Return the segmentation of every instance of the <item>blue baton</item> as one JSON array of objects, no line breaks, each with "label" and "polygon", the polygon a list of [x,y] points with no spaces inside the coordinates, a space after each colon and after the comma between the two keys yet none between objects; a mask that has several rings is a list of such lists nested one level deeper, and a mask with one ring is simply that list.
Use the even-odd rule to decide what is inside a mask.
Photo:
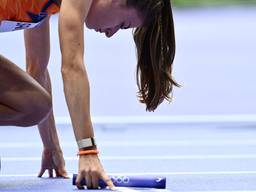
[{"label": "blue baton", "polygon": [[[116,187],[127,187],[146,188],[150,188],[165,189],[166,187],[166,178],[164,177],[158,177],[140,176],[134,176],[128,175],[130,176],[122,175],[111,175],[109,176],[113,183]],[[103,180],[101,178],[99,181],[99,186],[102,188],[106,188],[107,186]],[[73,174],[73,185],[77,185],[75,184],[76,182],[77,174]],[[82,187],[83,186],[86,186],[86,182],[84,178],[81,182]]]}]

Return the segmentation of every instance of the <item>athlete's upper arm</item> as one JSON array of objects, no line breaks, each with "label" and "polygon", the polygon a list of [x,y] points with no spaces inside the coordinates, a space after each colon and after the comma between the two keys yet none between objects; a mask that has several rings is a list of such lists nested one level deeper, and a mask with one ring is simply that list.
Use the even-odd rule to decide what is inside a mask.
[{"label": "athlete's upper arm", "polygon": [[69,65],[71,61],[74,62],[79,60],[79,61],[83,59],[84,45],[84,22],[86,18],[90,8],[92,1],[93,0],[62,0],[61,8],[60,13],[59,28],[60,38],[60,42],[62,54],[62,61],[63,65]]},{"label": "athlete's upper arm", "polygon": [[48,63],[50,52],[50,43],[49,22],[49,18],[48,16],[41,24],[41,25],[35,28],[28,29],[24,30],[24,37],[26,52],[26,58],[27,64],[33,63],[33,66],[38,67],[46,68],[46,67]]}]

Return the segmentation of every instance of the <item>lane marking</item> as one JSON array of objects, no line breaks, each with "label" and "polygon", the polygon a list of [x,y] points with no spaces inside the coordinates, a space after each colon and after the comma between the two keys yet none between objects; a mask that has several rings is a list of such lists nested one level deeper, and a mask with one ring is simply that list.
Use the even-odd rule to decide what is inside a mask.
[{"label": "lane marking", "polygon": [[[218,155],[167,155],[163,156],[159,155],[155,156],[100,156],[101,161],[102,160],[121,160],[125,161],[129,160],[203,160],[222,159],[233,159],[231,160],[238,159],[256,159],[256,154],[233,155],[221,155],[216,154]],[[41,157],[1,157],[2,162],[7,161],[15,161],[13,162],[20,161],[41,161]],[[70,161],[74,161],[78,160],[78,157],[74,156],[67,156],[63,159]]]},{"label": "lane marking", "polygon": [[[194,172],[157,172],[135,173],[128,172],[124,173],[120,173],[121,176],[122,175],[154,175],[160,175],[158,176],[164,175],[168,176],[169,175],[223,175],[244,174],[256,174],[256,171],[198,171]],[[114,173],[118,175],[119,173]]]},{"label": "lane marking", "polygon": [[[134,173],[130,172],[118,173],[109,173],[107,174],[114,175],[138,175],[143,176],[141,175],[148,176],[175,176],[198,175],[245,175],[243,174],[250,175],[254,175],[256,174],[256,170],[254,171],[206,171],[188,172],[148,172]],[[5,174],[4,176],[2,172],[0,175],[0,177],[36,177],[37,179],[37,175],[35,174]],[[72,178],[72,176],[70,173],[69,177]]]},{"label": "lane marking", "polygon": [[153,192],[151,191],[155,192],[153,191],[158,192],[171,192],[170,190],[166,189],[150,189],[146,188],[148,189],[140,188],[141,189],[137,188],[132,189],[130,188],[120,187],[116,187],[117,191],[120,192],[127,192],[142,191],[149,191]]},{"label": "lane marking", "polygon": [[[244,146],[254,146],[256,145],[256,141],[255,139],[253,140],[215,140],[211,141],[207,140],[197,140],[193,141],[189,140],[155,140],[155,142],[145,141],[135,141],[137,140],[131,141],[121,141],[123,142],[118,141],[112,142],[114,141],[104,141],[98,142],[98,145],[102,147],[155,147],[164,147],[191,146],[189,147],[196,146],[204,146],[202,147],[209,146],[231,146],[235,145]],[[28,142],[0,142],[0,148],[42,148],[42,143]],[[76,148],[77,146],[78,145],[74,142],[62,142],[60,146],[65,147]]]},{"label": "lane marking", "polygon": [[[135,116],[92,116],[92,122],[95,124],[147,124],[158,123],[156,124],[177,123],[181,124],[188,123],[242,123],[255,123],[256,121],[256,115],[254,114],[231,114],[229,115],[166,115],[158,116],[154,115],[154,116],[149,115],[147,116],[143,115]],[[55,118],[58,125],[71,125],[71,121],[70,117],[63,117],[59,116]]]},{"label": "lane marking", "polygon": [[210,190],[206,190],[200,191],[202,190],[198,190],[196,191],[183,191],[186,192],[256,192],[256,190],[214,190],[208,191]]}]

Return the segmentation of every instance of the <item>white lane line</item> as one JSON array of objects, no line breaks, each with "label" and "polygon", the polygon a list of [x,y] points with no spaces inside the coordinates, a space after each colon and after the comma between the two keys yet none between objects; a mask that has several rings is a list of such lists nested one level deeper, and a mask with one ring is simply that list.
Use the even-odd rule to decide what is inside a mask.
[{"label": "white lane line", "polygon": [[[253,140],[201,140],[197,140],[193,141],[189,140],[154,140],[154,142],[150,141],[135,141],[137,140],[129,141],[99,141],[98,144],[101,147],[174,147],[181,146],[179,147],[187,146],[191,147],[196,146],[207,147],[211,146],[214,147],[214,146],[218,147],[239,145],[240,147],[245,146],[254,146],[256,145],[256,141],[255,139]],[[3,148],[3,149],[8,148],[42,148],[42,144],[38,142],[0,142],[0,149]],[[77,145],[75,142],[63,142],[62,141],[61,146],[66,148],[67,147],[76,149]]]},{"label": "white lane line", "polygon": [[136,188],[132,189],[130,188],[120,187],[116,187],[117,191],[120,192],[128,192],[141,191],[139,192],[144,191],[159,192],[171,192],[170,190],[164,189],[148,189],[140,188],[142,189]]},{"label": "white lane line", "polygon": [[[256,159],[256,154],[252,154],[234,155],[220,155],[216,154],[218,155],[169,155],[163,156],[159,155],[155,156],[100,156],[101,161],[102,160],[120,160],[124,161],[131,160],[200,160],[225,159],[233,159],[231,160],[238,159]],[[2,162],[3,161],[41,161],[41,157],[1,157]],[[67,156],[66,155],[65,160],[71,161],[75,161],[79,158],[75,156]]]},{"label": "white lane line", "polygon": [[138,190],[126,188],[121,189],[123,188],[117,188],[116,186],[117,191],[124,192],[128,191],[126,192],[133,192]]},{"label": "white lane line", "polygon": [[[147,176],[175,176],[198,175],[238,175],[254,175],[256,174],[256,170],[254,171],[206,171],[188,172],[149,172],[133,173],[129,172],[119,173],[107,173],[110,175],[131,175],[136,176],[134,175]],[[37,177],[37,175],[35,174],[5,174],[1,173],[0,176],[0,177],[4,178],[5,177]],[[70,173],[69,177],[72,178],[72,176]]]},{"label": "white lane line", "polygon": [[133,188],[120,187],[116,187],[117,191],[120,192],[128,192],[141,191],[139,192],[144,191],[149,191],[153,192],[151,191],[156,192],[171,192],[170,190],[164,189],[150,189],[140,188],[142,189],[137,188],[131,189]]},{"label": "white lane line", "polygon": [[[159,124],[174,123],[183,123],[181,124],[188,123],[255,123],[256,121],[256,115],[254,114],[230,114],[228,115],[161,115],[163,116],[157,115],[151,115],[145,116],[141,115],[137,116],[92,116],[92,122],[95,124],[104,124],[102,125],[111,124],[150,124],[155,123]],[[59,116],[54,119],[56,119],[56,123],[60,125],[71,125],[71,121],[70,117],[63,117]]]},{"label": "white lane line", "polygon": [[207,190],[203,190],[203,191],[198,190],[196,191],[183,191],[186,192],[256,192],[256,190],[210,190],[212,191]]}]

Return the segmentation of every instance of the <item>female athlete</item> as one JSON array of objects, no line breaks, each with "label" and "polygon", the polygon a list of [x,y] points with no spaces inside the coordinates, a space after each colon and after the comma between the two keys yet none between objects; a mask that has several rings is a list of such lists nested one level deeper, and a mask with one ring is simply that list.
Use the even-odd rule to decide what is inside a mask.
[{"label": "female athlete", "polygon": [[173,86],[180,86],[172,79],[172,66],[175,54],[175,39],[171,5],[170,0],[39,0],[0,0],[0,32],[6,32],[24,29],[24,33],[26,56],[26,72],[21,69],[8,59],[0,55],[0,126],[12,125],[24,127],[38,125],[44,148],[42,156],[42,165],[39,174],[40,178],[47,169],[51,178],[55,169],[57,177],[67,177],[63,155],[59,142],[56,129],[52,107],[52,101],[51,82],[47,67],[49,62],[50,50],[49,20],[52,15],[59,12],[59,34],[62,57],[61,72],[63,80],[65,96],[79,150],[79,170],[76,184],[78,188],[83,188],[80,184],[81,179],[86,179],[88,188],[98,188],[98,179],[102,179],[106,182],[110,189],[114,189],[114,185],[105,172],[98,157],[98,152],[94,136],[90,113],[90,89],[84,59],[84,26],[101,33],[105,33],[107,37],[111,37],[120,29],[136,28],[133,33],[134,39],[136,45],[138,61],[137,66],[138,101],[145,103],[147,111],[154,111],[164,99],[170,100]]}]

